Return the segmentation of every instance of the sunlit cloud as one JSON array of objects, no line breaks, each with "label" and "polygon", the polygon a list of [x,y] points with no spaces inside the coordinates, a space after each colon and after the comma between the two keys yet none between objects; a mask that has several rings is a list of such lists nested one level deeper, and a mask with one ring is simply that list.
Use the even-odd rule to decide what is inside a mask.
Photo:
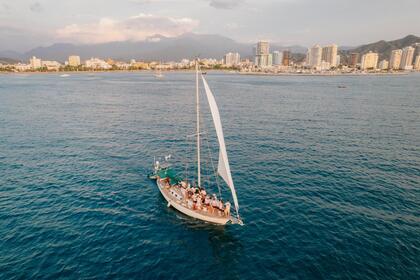
[{"label": "sunlit cloud", "polygon": [[56,31],[56,38],[68,40],[80,43],[100,43],[120,41],[143,41],[154,35],[161,35],[167,37],[175,37],[187,32],[190,32],[199,25],[199,21],[189,18],[181,18],[160,16],[148,14],[141,14],[122,20],[117,20],[110,18],[103,18],[98,21],[100,22],[85,24],[74,24],[68,25]]}]

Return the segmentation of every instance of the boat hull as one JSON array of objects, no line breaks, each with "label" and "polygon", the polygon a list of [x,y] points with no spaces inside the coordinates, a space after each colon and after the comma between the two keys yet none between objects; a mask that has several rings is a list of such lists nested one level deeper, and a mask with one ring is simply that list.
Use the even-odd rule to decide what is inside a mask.
[{"label": "boat hull", "polygon": [[182,200],[180,200],[171,195],[170,189],[162,184],[160,178],[157,178],[156,183],[162,195],[168,203],[168,206],[171,206],[180,212],[184,214],[193,218],[201,220],[209,223],[221,225],[224,225],[232,221],[231,220],[230,217],[226,217],[214,215],[206,214],[201,211],[194,210],[187,207],[182,204]]}]

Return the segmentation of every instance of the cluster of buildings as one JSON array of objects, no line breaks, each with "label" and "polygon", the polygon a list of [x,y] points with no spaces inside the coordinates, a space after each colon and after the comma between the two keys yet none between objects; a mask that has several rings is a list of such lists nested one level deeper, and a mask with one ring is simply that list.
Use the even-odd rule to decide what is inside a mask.
[{"label": "cluster of buildings", "polygon": [[240,54],[236,52],[234,53],[230,52],[226,54],[225,54],[223,58],[223,65],[225,65],[228,67],[235,67],[240,66],[241,62],[240,58]]},{"label": "cluster of buildings", "polygon": [[81,65],[80,58],[79,56],[69,56],[68,61],[66,61],[64,65],[56,61],[47,60],[43,60],[34,56],[29,59],[29,64],[19,63],[12,65],[6,65],[10,67],[12,67],[17,71],[21,72],[28,71],[60,71],[63,67],[68,66],[77,67]]},{"label": "cluster of buildings", "polygon": [[338,47],[335,43],[327,46],[322,47],[318,44],[308,49],[306,56],[305,65],[309,68],[317,70],[328,70],[337,67],[340,63],[340,57],[338,54]]},{"label": "cluster of buildings", "polygon": [[270,46],[268,41],[259,41],[254,48],[254,66],[261,68],[265,68],[275,66],[290,66],[290,51],[286,50],[282,51],[274,51],[270,54]]},{"label": "cluster of buildings", "polygon": [[403,71],[420,70],[420,43],[400,49],[392,51],[389,61],[386,59],[379,61],[379,54],[374,52],[369,52],[364,54],[360,57],[360,53],[343,54],[343,60],[338,51],[338,46],[335,44],[324,46],[317,44],[307,50],[306,56],[303,61],[296,61],[291,62],[289,51],[275,51],[270,54],[270,44],[266,41],[259,41],[254,48],[254,62],[253,71],[276,72],[296,72],[301,73],[328,72],[328,73],[339,72],[344,73],[362,71],[363,72],[370,71],[377,72],[401,70]]},{"label": "cluster of buildings", "polygon": [[[116,61],[109,59],[105,60],[94,57],[86,60],[82,63],[80,56],[72,55],[62,64],[57,61],[44,60],[34,56],[29,59],[29,63],[25,64],[26,63],[9,64],[5,65],[0,64],[0,70],[15,71],[15,72],[36,71],[76,71],[99,70],[142,70],[159,69],[163,70],[184,69],[188,69],[194,67],[194,60],[184,59],[178,62],[170,62],[162,63],[154,61],[150,62],[137,61],[131,58],[130,62]],[[223,61],[211,58],[209,59],[200,59],[203,68],[213,68],[218,65],[222,65]],[[237,53],[238,57],[232,56],[228,62],[230,65],[234,66],[238,65],[239,57]]]},{"label": "cluster of buildings", "polygon": [[[362,56],[362,60],[360,64],[360,68],[364,70],[366,69],[370,69],[389,70],[393,71],[398,70],[420,70],[420,45],[415,47],[409,46],[402,49],[392,50],[390,55],[389,60],[383,59],[378,64],[378,59],[379,57],[377,53],[370,52]],[[418,48],[417,56],[415,58],[416,48]]]},{"label": "cluster of buildings", "polygon": [[[226,53],[221,60],[210,58],[200,59],[201,67],[207,69],[234,69],[242,72],[297,73],[342,73],[390,71],[403,71],[420,70],[420,43],[392,51],[389,60],[385,59],[379,61],[379,54],[371,51],[362,55],[358,53],[349,53],[341,52],[342,56],[338,55],[338,46],[334,44],[323,46],[317,44],[307,50],[306,56],[302,54],[294,54],[294,60],[289,50],[277,51],[270,52],[270,45],[268,41],[260,41],[253,47],[253,59],[247,58],[241,60],[241,55],[237,52]],[[146,70],[155,69],[166,70],[189,69],[194,67],[194,60],[184,59],[177,62],[149,62],[137,61],[133,59],[128,62],[116,61],[109,59],[105,60],[93,57],[82,62],[79,55],[70,55],[63,65],[57,61],[45,60],[35,57],[30,58],[28,64],[20,63],[9,65],[0,65],[0,70],[21,72],[26,71],[70,71],[101,70],[137,70],[142,69]]]},{"label": "cluster of buildings", "polygon": [[379,61],[379,54],[371,51],[363,55],[359,64],[359,53],[351,53],[349,57],[349,65],[354,67],[359,66],[361,70],[382,71],[396,71],[400,70],[405,71],[416,70],[420,70],[420,44],[416,44],[413,46],[408,46],[402,49],[397,49],[392,51],[390,55],[389,60],[385,59]]}]

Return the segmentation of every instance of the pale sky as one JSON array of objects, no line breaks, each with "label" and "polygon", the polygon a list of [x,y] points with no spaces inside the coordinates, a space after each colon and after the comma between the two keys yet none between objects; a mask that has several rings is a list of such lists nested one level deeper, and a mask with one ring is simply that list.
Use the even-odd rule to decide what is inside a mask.
[{"label": "pale sky", "polygon": [[38,46],[46,46],[55,42],[92,43],[129,40],[136,41],[158,34],[171,37],[187,32],[224,35],[240,42],[253,42],[264,39],[284,45],[297,45],[308,46],[318,43],[323,44],[334,43],[347,46],[355,46],[383,39],[388,40],[397,39],[409,34],[420,36],[420,0],[302,0],[12,0],[0,0],[0,50],[8,50],[25,51]]}]

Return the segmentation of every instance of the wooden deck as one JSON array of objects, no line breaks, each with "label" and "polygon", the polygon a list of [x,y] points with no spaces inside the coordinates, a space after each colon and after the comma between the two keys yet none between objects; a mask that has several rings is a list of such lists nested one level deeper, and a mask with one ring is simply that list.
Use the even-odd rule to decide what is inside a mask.
[{"label": "wooden deck", "polygon": [[216,208],[208,207],[203,205],[203,209],[195,209],[188,207],[188,199],[182,195],[181,191],[179,186],[173,186],[167,183],[165,179],[157,178],[156,182],[160,191],[164,197],[168,202],[168,206],[171,206],[183,213],[194,218],[202,220],[208,222],[218,224],[224,224],[228,223],[231,219],[231,217],[225,217],[224,212]]}]

